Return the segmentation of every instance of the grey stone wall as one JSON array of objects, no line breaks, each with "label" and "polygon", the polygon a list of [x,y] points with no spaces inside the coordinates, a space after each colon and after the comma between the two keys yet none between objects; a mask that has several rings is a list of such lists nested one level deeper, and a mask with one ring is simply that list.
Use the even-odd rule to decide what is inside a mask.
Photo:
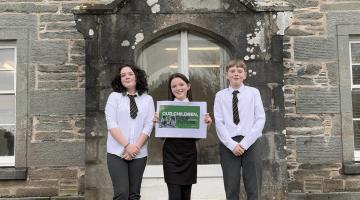
[{"label": "grey stone wall", "polygon": [[[343,175],[343,146],[350,145],[342,140],[341,112],[339,82],[339,73],[338,52],[336,26],[340,24],[359,25],[354,19],[359,18],[360,2],[356,0],[338,1],[304,0],[287,0],[295,6],[292,23],[285,33],[284,48],[285,85],[284,89],[286,114],[285,118],[288,172],[288,185],[289,199],[329,199],[354,199],[349,195],[345,195],[341,198],[336,192],[360,192],[360,175]],[[325,195],[311,195],[311,193],[317,193]]]},{"label": "grey stone wall", "polygon": [[[0,180],[0,198],[11,197],[44,197],[54,199],[82,199],[84,194],[85,154],[85,141],[84,137],[85,119],[85,52],[84,48],[85,44],[82,36],[76,29],[72,8],[83,3],[104,3],[108,1],[94,0],[53,1],[39,0],[0,0],[0,40],[11,39],[17,34],[23,33],[26,42],[17,42],[18,55],[17,88],[17,109],[25,111],[21,113],[17,112],[16,153],[16,160],[15,169],[22,168],[26,169],[25,177],[20,180],[11,180],[12,176],[7,173],[7,180]],[[14,30],[12,34],[2,30]],[[4,168],[0,168],[0,175],[3,174]]]}]

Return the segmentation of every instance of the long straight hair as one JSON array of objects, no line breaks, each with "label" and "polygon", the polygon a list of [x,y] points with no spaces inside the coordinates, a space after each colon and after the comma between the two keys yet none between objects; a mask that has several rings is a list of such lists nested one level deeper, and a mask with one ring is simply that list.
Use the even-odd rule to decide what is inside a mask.
[{"label": "long straight hair", "polygon": [[[172,93],[171,86],[171,81],[175,78],[179,78],[183,80],[186,84],[189,84],[190,82],[188,78],[184,75],[180,73],[175,73],[171,75],[170,76],[168,80],[168,100],[173,100],[175,99],[175,95]],[[192,97],[191,86],[190,88],[187,92],[187,95],[186,95],[190,102],[191,100],[192,102]]]}]

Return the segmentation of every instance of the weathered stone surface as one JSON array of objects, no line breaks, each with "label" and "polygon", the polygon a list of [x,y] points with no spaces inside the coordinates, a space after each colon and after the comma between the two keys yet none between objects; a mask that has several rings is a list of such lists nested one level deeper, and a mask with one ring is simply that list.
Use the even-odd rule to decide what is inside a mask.
[{"label": "weathered stone surface", "polygon": [[84,55],[85,53],[85,44],[83,40],[73,40],[70,42],[71,48],[71,52],[70,52],[71,54]]},{"label": "weathered stone surface", "polygon": [[297,8],[301,8],[314,7],[318,6],[319,2],[315,0],[286,0]]},{"label": "weathered stone surface", "polygon": [[288,36],[304,36],[313,35],[313,33],[308,31],[296,28],[290,28],[286,30],[285,33]]},{"label": "weathered stone surface", "polygon": [[296,108],[298,113],[339,113],[339,98],[338,89],[336,88],[299,88],[298,90],[298,94],[296,100],[297,103]]},{"label": "weathered stone surface", "polygon": [[304,75],[317,75],[319,72],[321,68],[321,65],[314,64],[310,64],[306,66],[301,68],[297,71],[297,75],[301,76]]},{"label": "weathered stone surface", "polygon": [[[53,92],[37,91],[32,92],[31,94],[30,113],[35,114],[55,114],[59,115],[64,114],[81,114],[85,113],[85,104],[84,91],[80,90],[78,91],[57,91]],[[48,109],[44,109],[44,107],[47,108]]]},{"label": "weathered stone surface", "polygon": [[291,116],[289,116],[289,115],[285,117],[285,126],[288,127],[307,127],[322,126],[322,120],[319,118],[315,117],[311,118],[307,117]]},{"label": "weathered stone surface", "polygon": [[40,17],[40,22],[51,22],[66,21],[73,22],[74,20],[74,15],[70,14],[57,14],[53,13],[55,14],[42,14]]},{"label": "weathered stone surface", "polygon": [[329,83],[332,85],[337,85],[338,77],[338,64],[336,63],[330,63],[326,65],[327,71],[328,69],[328,73]]},{"label": "weathered stone surface", "polygon": [[347,179],[349,180],[345,180],[345,191],[351,191],[356,192],[360,191],[360,180],[358,179]]},{"label": "weathered stone surface", "polygon": [[76,72],[80,69],[79,68],[77,65],[73,65],[68,64],[64,65],[39,65],[37,68],[38,71],[41,72]]},{"label": "weathered stone surface", "polygon": [[325,137],[296,137],[296,149],[297,161],[300,162],[318,163],[323,162],[329,162],[331,161],[336,162],[340,162],[342,152],[341,145],[341,139],[337,137],[323,138]]},{"label": "weathered stone surface", "polygon": [[44,168],[29,168],[28,172],[28,176],[31,180],[52,179],[72,179],[76,180],[77,178],[78,173],[78,169],[74,168],[69,168],[71,167],[65,168],[67,167],[62,168],[54,167],[48,167]]},{"label": "weathered stone surface", "polygon": [[50,32],[40,33],[40,38],[43,39],[81,39],[84,37],[78,32],[74,31],[70,31],[54,32]]},{"label": "weathered stone surface", "polygon": [[38,81],[38,85],[37,89],[48,90],[64,90],[75,89],[79,89],[79,83],[77,83],[73,81],[69,81],[65,80],[66,81],[53,80],[55,81]]},{"label": "weathered stone surface", "polygon": [[2,4],[0,8],[0,12],[5,12],[24,13],[34,13],[51,12],[55,12],[58,10],[58,6],[56,5],[49,5],[30,3],[23,3],[19,4]]},{"label": "weathered stone surface", "polygon": [[31,52],[31,61],[32,63],[41,64],[63,64],[68,61],[67,55],[68,45],[62,41],[35,41],[34,40],[33,45]]},{"label": "weathered stone surface", "polygon": [[325,39],[313,37],[309,37],[303,38],[304,37],[299,37],[294,39],[294,53],[295,59],[305,61],[315,59],[331,60],[336,57],[336,51],[329,51],[329,49],[335,49],[337,48],[335,40],[331,39]]},{"label": "weathered stone surface", "polygon": [[360,10],[360,3],[358,2],[343,2],[345,3],[341,3],[323,4],[320,7],[321,12],[322,11],[335,11],[342,10],[340,11],[352,10],[356,10],[356,11]]},{"label": "weathered stone surface", "polygon": [[71,30],[76,30],[75,27],[75,22],[57,22],[53,23],[48,23],[46,26],[46,30],[55,30],[62,31],[66,30],[64,31]]},{"label": "weathered stone surface", "polygon": [[285,77],[285,84],[288,85],[314,85],[314,80],[312,78],[308,77],[295,77],[291,76],[293,77]]},{"label": "weathered stone surface", "polygon": [[305,13],[297,14],[294,16],[300,20],[316,20],[321,18],[325,15],[322,13],[313,12],[309,13]]},{"label": "weathered stone surface", "polygon": [[325,179],[324,182],[324,192],[339,192],[344,191],[344,181],[340,179]]},{"label": "weathered stone surface", "polygon": [[29,144],[28,150],[29,154],[29,158],[28,165],[31,166],[72,166],[84,166],[85,162],[85,155],[84,157],[85,148],[84,141],[80,141],[66,142],[49,142],[33,143]]}]

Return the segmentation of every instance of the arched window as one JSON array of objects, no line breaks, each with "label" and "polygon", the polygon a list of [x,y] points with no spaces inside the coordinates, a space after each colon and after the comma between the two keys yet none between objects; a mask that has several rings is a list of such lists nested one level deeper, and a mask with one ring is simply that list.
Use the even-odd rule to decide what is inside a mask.
[{"label": "arched window", "polygon": [[[170,74],[177,72],[183,73],[189,78],[192,85],[192,93],[194,101],[207,101],[207,110],[213,118],[213,105],[216,92],[225,87],[226,81],[224,78],[224,66],[229,59],[229,55],[226,51],[223,45],[208,37],[189,31],[184,30],[155,40],[143,47],[137,60],[137,64],[147,71],[149,78],[150,93],[153,97],[155,102],[161,100],[167,100],[167,81]],[[207,138],[199,140],[198,145],[199,154],[198,159],[199,164],[206,164],[219,163],[218,140],[215,129],[214,123],[208,131]],[[157,164],[161,163],[161,155],[162,140],[152,138],[149,144],[149,160],[150,164]]]}]

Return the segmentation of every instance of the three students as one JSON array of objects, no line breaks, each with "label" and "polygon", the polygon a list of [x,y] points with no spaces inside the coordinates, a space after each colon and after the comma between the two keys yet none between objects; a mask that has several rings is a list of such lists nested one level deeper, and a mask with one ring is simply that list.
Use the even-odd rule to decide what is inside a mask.
[{"label": "three students", "polygon": [[[243,61],[235,59],[230,61],[226,68],[226,78],[229,82],[229,87],[220,91],[216,94],[214,106],[215,125],[220,142],[220,157],[226,195],[227,200],[239,200],[241,169],[242,169],[245,188],[248,200],[260,200],[261,178],[261,163],[254,144],[261,135],[265,122],[265,114],[259,91],[255,88],[243,85],[243,82],[246,78],[246,66]],[[153,98],[145,93],[148,91],[145,72],[133,65],[126,65],[120,69],[118,77],[112,82],[114,92],[110,94],[105,111],[109,133],[108,140],[108,168],[113,183],[114,193],[114,199],[140,199],[140,190],[142,177],[146,163],[147,149],[147,140],[152,129],[152,119],[157,123],[158,119],[154,112]],[[169,200],[189,200],[191,195],[191,187],[196,181],[197,162],[196,139],[188,138],[166,138],[163,147],[163,159],[164,177],[168,187]],[[177,73],[169,76],[168,91],[169,100],[186,102],[191,101],[191,84],[184,74]],[[209,125],[213,122],[207,113],[204,122]],[[132,106],[136,102],[138,115],[134,116]],[[137,96],[132,97],[126,94]]]}]

